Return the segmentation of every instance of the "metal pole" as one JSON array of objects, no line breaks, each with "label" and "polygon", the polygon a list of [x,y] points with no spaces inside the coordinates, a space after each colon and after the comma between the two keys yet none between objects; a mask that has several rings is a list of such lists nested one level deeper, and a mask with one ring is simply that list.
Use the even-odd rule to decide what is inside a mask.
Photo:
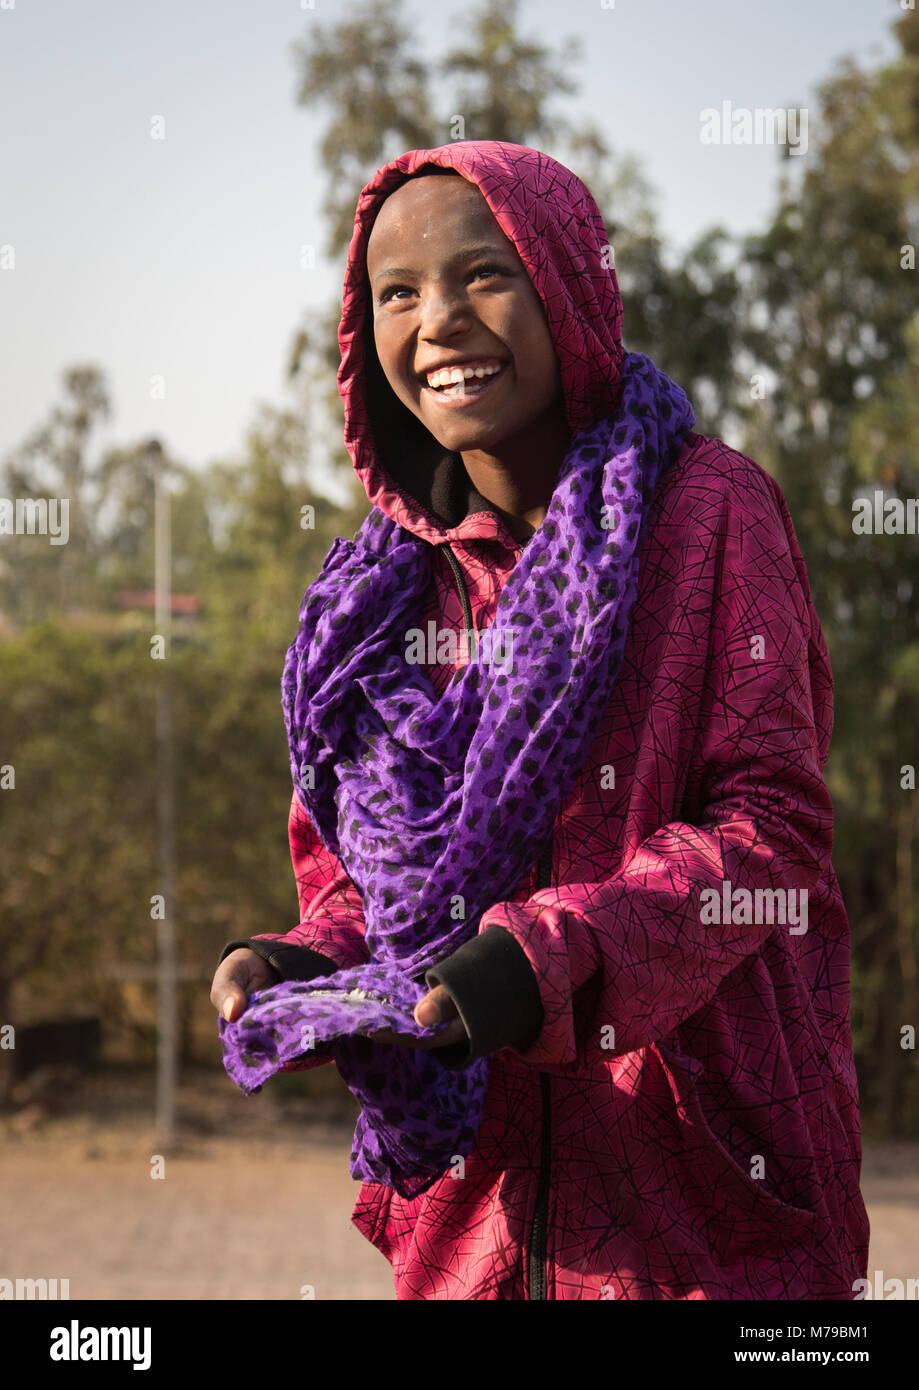
[{"label": "metal pole", "polygon": [[175,867],[175,825],[173,736],[169,663],[171,655],[171,561],[170,500],[162,473],[162,448],[154,439],[147,448],[153,462],[155,490],[155,630],[164,640],[164,659],[159,662],[156,717],[157,751],[158,887],[164,901],[163,918],[157,922],[158,965],[157,970],[158,1017],[157,1048],[156,1143],[165,1147],[174,1139],[177,1062],[177,969],[174,906]]}]

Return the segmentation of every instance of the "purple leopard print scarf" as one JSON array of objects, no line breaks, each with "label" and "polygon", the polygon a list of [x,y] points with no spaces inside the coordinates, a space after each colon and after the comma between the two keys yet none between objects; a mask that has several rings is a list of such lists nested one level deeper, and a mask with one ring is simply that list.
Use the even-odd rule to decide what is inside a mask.
[{"label": "purple leopard print scarf", "polygon": [[365,1035],[386,1028],[421,1038],[442,1030],[416,1024],[412,1010],[428,990],[423,973],[475,934],[480,915],[511,892],[545,847],[562,804],[583,766],[620,666],[637,587],[639,546],[652,492],[695,419],[685,393],[642,354],[624,356],[619,408],[574,435],[545,519],[528,541],[499,598],[489,638],[438,698],[422,669],[406,661],[407,641],[432,575],[432,548],[374,507],[353,541],[336,540],[301,605],[299,630],[284,663],[282,697],[294,785],[324,844],[337,856],[363,898],[370,963],[304,983],[285,982],[251,996],[248,1009],[236,1023],[218,1020],[227,1073],[248,1095],[286,1063],[324,1044],[362,1108],[351,1154],[352,1177],[386,1184],[407,1199],[424,1191],[473,1147],[485,1100],[489,1059],[478,1059],[463,1071],[447,1070],[432,1051],[375,1044]]}]

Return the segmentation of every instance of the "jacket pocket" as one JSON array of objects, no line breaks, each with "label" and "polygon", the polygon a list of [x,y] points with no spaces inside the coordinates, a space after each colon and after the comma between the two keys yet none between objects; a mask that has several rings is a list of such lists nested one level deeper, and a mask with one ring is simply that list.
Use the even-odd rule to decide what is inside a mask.
[{"label": "jacket pocket", "polygon": [[804,1155],[794,1197],[779,1194],[762,1179],[755,1178],[714,1132],[706,1116],[696,1085],[703,1064],[662,1043],[651,1045],[665,1071],[675,1101],[686,1176],[685,1197],[699,1204],[707,1239],[715,1255],[726,1262],[750,1255],[767,1255],[779,1251],[786,1252],[790,1243],[810,1248],[816,1233],[823,1194],[812,1157]]}]

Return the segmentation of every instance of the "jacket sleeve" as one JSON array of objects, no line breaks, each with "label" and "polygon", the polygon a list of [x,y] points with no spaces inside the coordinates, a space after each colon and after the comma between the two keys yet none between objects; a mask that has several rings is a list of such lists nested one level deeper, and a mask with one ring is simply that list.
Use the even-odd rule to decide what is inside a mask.
[{"label": "jacket sleeve", "polygon": [[[695,806],[692,820],[672,820],[625,850],[617,871],[602,880],[554,885],[521,902],[499,902],[481,916],[479,934],[430,973],[449,989],[472,1040],[467,1055],[449,1065],[460,1070],[485,1051],[507,1045],[533,1066],[573,1064],[587,1047],[603,1046],[614,1056],[662,1039],[714,997],[725,977],[760,948],[773,931],[806,931],[806,908],[799,925],[778,927],[743,911],[718,911],[726,881],[731,890],[794,890],[811,890],[827,869],[832,846],[832,807],[823,777],[831,680],[828,660],[787,510],[776,486],[757,468],[738,499],[726,485],[720,506],[692,540],[693,553],[708,555],[676,590],[671,623],[690,612],[707,614],[696,646],[705,671],[690,779]],[[483,976],[490,975],[487,1019],[480,1005]],[[700,530],[689,509],[682,526]],[[820,717],[815,715],[815,685],[820,693]],[[681,541],[671,529],[662,545]]]},{"label": "jacket sleeve", "polygon": [[[269,963],[280,980],[309,980],[369,961],[362,901],[358,891],[335,856],[324,847],[294,791],[291,802],[288,825],[291,856],[297,884],[301,921],[287,934],[263,934],[250,938],[232,940],[223,946],[217,964],[235,949],[246,947],[254,951]],[[326,1056],[318,1055],[309,1061],[297,1059],[285,1066],[283,1070],[299,1070],[331,1060]]]}]

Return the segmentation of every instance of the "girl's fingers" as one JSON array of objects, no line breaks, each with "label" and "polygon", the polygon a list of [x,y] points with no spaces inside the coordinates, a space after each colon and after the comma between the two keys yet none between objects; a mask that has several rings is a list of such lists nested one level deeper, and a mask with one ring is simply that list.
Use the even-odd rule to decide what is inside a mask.
[{"label": "girl's fingers", "polygon": [[444,986],[438,985],[419,1002],[414,1011],[414,1019],[422,1026],[434,1026],[442,1022],[450,1021],[450,1026],[433,1038],[420,1039],[408,1034],[399,1034],[389,1030],[381,1030],[368,1035],[372,1041],[389,1045],[416,1047],[429,1049],[451,1045],[468,1039],[464,1025],[459,1018],[455,1004]]},{"label": "girl's fingers", "polygon": [[438,985],[427,994],[417,1005],[414,1012],[415,1019],[423,1026],[428,1026],[457,1017],[457,1011],[452,999],[444,986]]},{"label": "girl's fingers", "polygon": [[390,1030],[381,1030],[368,1035],[372,1041],[388,1045],[415,1047],[427,1050],[456,1044],[456,1043],[468,1041],[468,1036],[461,1020],[455,1014],[455,1009],[451,1002],[451,1009],[454,1015],[448,1027],[433,1038],[417,1038],[411,1035],[394,1033]]}]

